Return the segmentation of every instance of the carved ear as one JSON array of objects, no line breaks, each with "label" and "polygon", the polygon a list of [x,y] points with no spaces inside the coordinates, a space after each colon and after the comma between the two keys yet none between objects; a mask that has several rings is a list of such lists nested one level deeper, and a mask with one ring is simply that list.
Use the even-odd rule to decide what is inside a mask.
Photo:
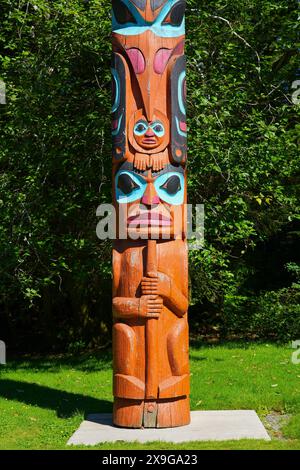
[{"label": "carved ear", "polygon": [[186,61],[185,56],[181,56],[175,60],[172,68],[170,78],[171,102],[171,114],[172,118],[171,127],[171,150],[172,160],[177,163],[184,164],[186,160],[187,150],[187,139],[186,116],[186,77],[185,79]]}]

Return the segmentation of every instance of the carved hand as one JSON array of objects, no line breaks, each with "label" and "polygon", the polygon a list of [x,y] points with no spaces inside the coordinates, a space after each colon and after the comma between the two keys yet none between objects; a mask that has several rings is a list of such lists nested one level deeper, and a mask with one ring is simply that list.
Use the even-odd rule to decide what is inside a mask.
[{"label": "carved hand", "polygon": [[141,283],[142,296],[143,295],[152,295],[157,296],[159,295],[158,284],[158,275],[151,277],[143,277]]},{"label": "carved hand", "polygon": [[138,153],[136,153],[134,159],[134,167],[138,170],[144,171],[149,167],[150,157],[148,154]]},{"label": "carved hand", "polygon": [[163,306],[163,300],[158,297],[155,295],[145,295],[140,298],[139,311],[139,315],[144,318],[158,318],[160,313],[161,313]]},{"label": "carved hand", "polygon": [[142,295],[155,295],[160,296],[164,298],[169,298],[171,294],[171,278],[167,275],[163,273],[158,272],[156,276],[147,277],[143,277],[141,283]]},{"label": "carved hand", "polygon": [[150,156],[150,164],[148,165],[152,166],[152,167],[154,171],[158,171],[162,170],[169,162],[167,149],[166,151],[156,154]]}]

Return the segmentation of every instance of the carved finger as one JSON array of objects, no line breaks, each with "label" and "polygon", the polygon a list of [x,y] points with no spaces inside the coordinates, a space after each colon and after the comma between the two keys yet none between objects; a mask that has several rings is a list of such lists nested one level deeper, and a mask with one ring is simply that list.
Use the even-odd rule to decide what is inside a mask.
[{"label": "carved finger", "polygon": [[148,306],[153,307],[159,306],[163,304],[162,303],[156,302],[148,302]]},{"label": "carved finger", "polygon": [[159,308],[162,307],[163,303],[162,302],[160,303],[156,303],[148,304],[149,308],[150,307],[158,308],[157,307]]},{"label": "carved finger", "polygon": [[153,313],[160,313],[162,309],[156,308],[150,308],[152,309],[148,309],[147,311]]},{"label": "carved finger", "polygon": [[164,165],[164,161],[163,156],[161,156],[160,161],[160,169],[163,169]]},{"label": "carved finger", "polygon": [[148,289],[146,288],[156,288],[158,287],[158,283],[144,282],[141,284],[142,288]]}]

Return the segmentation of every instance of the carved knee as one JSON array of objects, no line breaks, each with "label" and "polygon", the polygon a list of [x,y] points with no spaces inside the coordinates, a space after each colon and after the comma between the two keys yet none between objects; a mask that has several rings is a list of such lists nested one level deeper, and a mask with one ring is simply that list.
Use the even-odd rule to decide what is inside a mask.
[{"label": "carved knee", "polygon": [[168,355],[169,361],[173,375],[179,376],[185,374],[189,373],[188,342],[188,325],[185,319],[178,319],[176,323],[168,333],[167,341],[167,345]]},{"label": "carved knee", "polygon": [[135,333],[131,327],[126,324],[122,323],[116,323],[113,327],[113,350],[114,372],[117,374],[134,375],[134,369],[136,357],[136,337]]}]

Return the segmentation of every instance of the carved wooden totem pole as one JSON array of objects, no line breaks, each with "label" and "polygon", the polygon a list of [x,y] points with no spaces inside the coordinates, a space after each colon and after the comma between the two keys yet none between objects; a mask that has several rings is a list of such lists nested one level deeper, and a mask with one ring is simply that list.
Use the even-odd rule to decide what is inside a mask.
[{"label": "carved wooden totem pole", "polygon": [[115,425],[134,428],[147,427],[174,427],[190,423],[189,396],[188,326],[187,318],[188,300],[188,272],[185,222],[186,182],[185,176],[186,152],[186,85],[184,48],[185,30],[184,22],[185,0],[112,0],[113,14],[112,36],[113,48],[113,118],[112,122],[113,154],[113,194],[117,215],[126,213],[125,224],[125,237],[118,237],[114,244],[113,257],[113,300],[114,408],[113,419]]}]

